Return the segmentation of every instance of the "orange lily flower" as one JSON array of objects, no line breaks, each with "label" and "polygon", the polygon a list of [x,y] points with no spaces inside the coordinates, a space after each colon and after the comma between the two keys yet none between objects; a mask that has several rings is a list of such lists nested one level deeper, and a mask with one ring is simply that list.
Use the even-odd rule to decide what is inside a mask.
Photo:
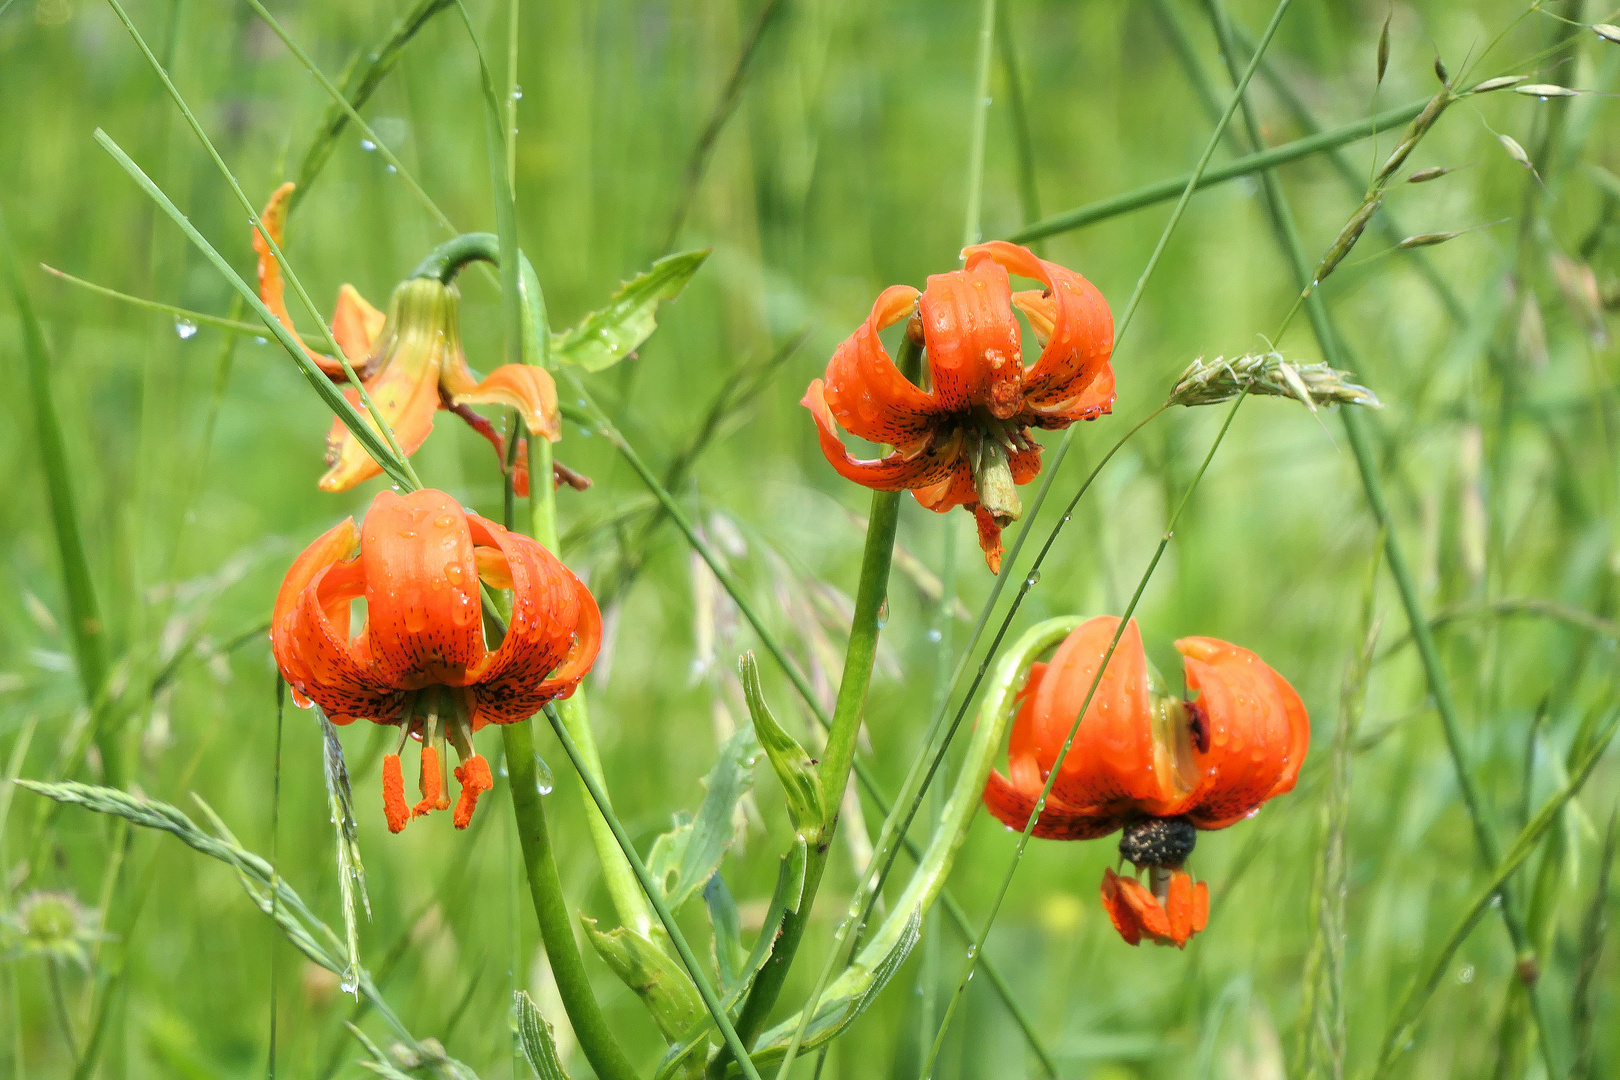
[{"label": "orange lily flower", "polygon": [[[399,749],[410,735],[422,740],[421,801],[407,809],[398,749],[384,758],[383,770],[385,809],[389,830],[400,832],[411,818],[449,807],[439,763],[446,738],[454,746],[461,764],[454,772],[463,789],[453,817],[457,829],[468,825],[479,794],[493,785],[487,761],[472,749],[470,735],[485,725],[521,722],[553,700],[568,697],[595,661],[601,638],[601,616],[589,590],[540,543],[465,511],[445,493],[425,488],[402,497],[388,490],[378,494],[358,531],[349,517],[315,541],[293,562],[278,592],[272,616],[272,648],[279,668],[300,705],[319,704],[336,725],[363,718],[401,728]],[[512,616],[506,636],[493,651],[485,648],[479,582],[513,592]],[[350,605],[365,598],[367,622],[358,635],[350,637]]]},{"label": "orange lily flower", "polygon": [[[334,338],[394,434],[401,451],[409,457],[426,440],[438,409],[453,411],[493,444],[504,469],[505,441],[492,425],[469,406],[500,403],[518,409],[531,431],[555,443],[561,436],[556,385],[543,368],[520,364],[500,366],[481,382],[468,366],[460,345],[457,289],[434,278],[412,278],[397,286],[386,318],[347,283],[341,287],[331,323]],[[342,422],[335,419],[327,439],[327,472],[318,483],[322,489],[339,493],[381,473],[381,469]],[[255,228],[253,242],[257,257],[261,301],[289,331],[296,332],[284,300],[284,280],[264,235]],[[260,214],[265,229],[279,247],[294,183],[283,183]],[[307,354],[333,381],[346,381],[341,362],[304,347]],[[521,495],[527,493],[527,465],[514,477]],[[360,396],[352,389],[345,393],[358,408]]]},{"label": "orange lily flower", "polygon": [[1072,840],[1097,838],[1124,829],[1119,849],[1124,859],[1149,870],[1149,886],[1108,872],[1101,887],[1104,906],[1128,944],[1146,938],[1182,946],[1207,920],[1208,891],[1181,868],[1200,830],[1222,829],[1255,814],[1263,803],[1292,789],[1309,745],[1309,720],[1302,702],[1289,683],[1250,651],[1214,638],[1190,637],[1174,643],[1184,658],[1186,686],[1198,696],[1187,702],[1167,695],[1148,661],[1134,620],[1125,629],[1064,759],[1056,761],[1120,620],[1100,616],[1081,624],[1058,648],[1049,664],[1033,664],[1009,738],[1007,776],[993,771],[983,797],[990,812],[1011,828],[1023,829],[1053,768],[1059,772],[1033,835]]},{"label": "orange lily flower", "polygon": [[[1058,429],[1111,412],[1115,394],[1110,359],[1113,340],[1112,316],[1100,292],[1078,273],[1038,258],[1026,248],[998,241],[965,248],[963,270],[930,276],[922,294],[908,286],[892,286],[880,294],[866,322],[834,352],[823,378],[812,381],[802,401],[815,417],[823,453],[841,476],[874,490],[911,490],[922,505],[939,513],[961,505],[974,515],[988,566],[999,573],[1002,550],[999,532],[1022,512],[1015,486],[1026,484],[1040,472],[1040,450],[1028,428]],[[894,365],[878,336],[882,330],[908,317],[910,340],[927,348],[928,389],[912,384]],[[894,447],[883,459],[863,460],[851,456],[841,441],[839,426],[855,436]],[[1025,314],[1043,351],[1033,365],[1025,367],[1015,307]],[[1008,273],[1040,281],[1045,289],[1013,293]]]}]

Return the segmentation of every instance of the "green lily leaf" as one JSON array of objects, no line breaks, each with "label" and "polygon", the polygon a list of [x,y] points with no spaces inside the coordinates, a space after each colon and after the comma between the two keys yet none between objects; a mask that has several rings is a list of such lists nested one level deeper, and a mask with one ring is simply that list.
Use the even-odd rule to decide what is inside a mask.
[{"label": "green lily leaf", "polygon": [[790,819],[796,831],[811,841],[818,839],[829,816],[824,786],[814,761],[798,742],[777,722],[763,696],[756,659],[750,650],[744,654],[739,663],[742,684],[756,734],[786,794]]},{"label": "green lily leaf", "polygon": [[709,248],[675,254],[659,259],[646,271],[620,286],[603,309],[589,314],[575,327],[556,336],[553,342],[553,354],[559,362],[574,365],[590,372],[597,372],[616,364],[650,337],[656,328],[656,314],[660,303],[679,295],[710,253]]},{"label": "green lily leaf", "polygon": [[674,1042],[701,1016],[707,1015],[701,996],[688,975],[656,943],[622,926],[607,932],[598,931],[595,920],[581,915],[581,922],[588,937],[600,956],[621,980],[641,998],[667,1040]]},{"label": "green lily leaf", "polygon": [[733,815],[738,802],[752,787],[754,767],[762,751],[752,728],[744,728],[732,736],[721,748],[717,762],[704,781],[707,792],[695,818],[678,814],[676,828],[656,839],[647,859],[647,868],[662,888],[671,909],[677,909],[711,879],[735,836]]}]

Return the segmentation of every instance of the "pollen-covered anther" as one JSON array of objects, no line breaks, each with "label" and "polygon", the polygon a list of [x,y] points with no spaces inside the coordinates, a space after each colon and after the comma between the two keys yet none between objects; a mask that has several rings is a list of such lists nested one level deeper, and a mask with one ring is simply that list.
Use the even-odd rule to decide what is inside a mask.
[{"label": "pollen-covered anther", "polygon": [[402,832],[412,815],[405,799],[401,760],[397,752],[384,756],[382,768],[382,776],[385,816],[389,831],[393,833]]},{"label": "pollen-covered anther", "polygon": [[455,809],[454,824],[457,829],[464,829],[468,827],[475,809],[479,795],[493,787],[493,781],[487,760],[481,755],[475,754],[454,770],[455,777],[461,785],[461,793]]}]

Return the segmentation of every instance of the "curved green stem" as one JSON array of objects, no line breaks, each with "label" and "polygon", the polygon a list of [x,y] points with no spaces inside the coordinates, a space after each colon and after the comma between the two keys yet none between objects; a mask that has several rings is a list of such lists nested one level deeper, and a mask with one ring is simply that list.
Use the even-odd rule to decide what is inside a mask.
[{"label": "curved green stem", "polygon": [[872,983],[876,970],[900,943],[912,921],[927,912],[940,893],[980,805],[984,787],[1015,710],[1016,699],[1025,682],[1030,664],[1041,654],[1055,646],[1085,620],[1076,616],[1047,620],[1026,631],[1001,658],[988,687],[960,773],[938,824],[913,876],[879,928],[868,939],[850,966],[810,1000],[812,1004],[765,1034],[755,1058],[786,1051],[801,1041],[820,999],[836,1001],[859,997]]}]

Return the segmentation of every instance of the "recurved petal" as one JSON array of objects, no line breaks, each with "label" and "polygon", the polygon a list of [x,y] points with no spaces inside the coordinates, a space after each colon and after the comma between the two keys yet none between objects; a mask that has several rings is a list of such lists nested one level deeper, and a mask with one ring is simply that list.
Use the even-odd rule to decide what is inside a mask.
[{"label": "recurved petal", "polygon": [[452,402],[459,405],[484,404],[506,405],[518,409],[529,428],[553,442],[560,441],[561,432],[557,390],[553,378],[544,368],[522,364],[510,364],[497,368],[481,381],[477,381],[458,352],[447,359],[441,379]]},{"label": "recurved petal", "polygon": [[864,323],[840,345],[828,363],[823,384],[828,410],[847,431],[868,441],[896,445],[912,444],[929,432],[940,409],[933,397],[916,386],[897,369],[879,337],[879,332],[911,314],[919,294],[913,287],[896,285],[881,293]]},{"label": "recurved petal", "polygon": [[1189,873],[1183,870],[1176,870],[1171,873],[1164,908],[1169,925],[1168,940],[1179,948],[1184,948],[1186,941],[1194,934],[1203,930],[1207,924],[1209,898],[1207,886],[1204,882],[1194,883]]},{"label": "recurved petal", "polygon": [[891,491],[928,486],[946,478],[957,465],[960,458],[961,435],[934,438],[924,433],[922,446],[898,450],[881,459],[858,459],[849,454],[842,442],[824,393],[825,384],[820,379],[812,381],[801,403],[812,412],[816,422],[821,448],[828,461],[840,475],[861,485],[876,490]]},{"label": "recurved petal", "polygon": [[1006,271],[994,262],[982,259],[970,262],[965,270],[930,276],[919,303],[924,329],[934,397],[941,408],[955,412],[979,406],[1004,419],[1018,413],[1024,376],[1018,325],[1011,306],[1011,291]]},{"label": "recurved petal", "polygon": [[1246,817],[1272,796],[1291,791],[1309,745],[1309,718],[1297,694],[1283,678],[1250,651],[1217,639],[1196,637],[1178,640],[1175,647],[1183,654],[1187,687],[1198,696],[1189,707],[1206,729],[1201,743],[1208,749],[1193,749],[1202,780],[1183,805],[1195,824],[1204,829],[1222,828]]},{"label": "recurved petal", "polygon": [[352,285],[345,284],[340,288],[331,323],[333,335],[353,367],[363,376],[362,368],[371,355],[386,321],[385,314],[368,303]]},{"label": "recurved petal", "polygon": [[1103,904],[1115,927],[1127,944],[1138,945],[1144,935],[1156,941],[1169,940],[1171,928],[1169,918],[1150,890],[1133,878],[1119,876],[1111,869],[1105,869],[1101,890]]},{"label": "recurved petal", "polygon": [[973,474],[966,454],[959,454],[950,471],[941,479],[934,483],[912,488],[914,496],[923,507],[941,514],[955,507],[976,503],[978,496],[973,484]]},{"label": "recurved petal", "polygon": [[[1136,809],[1155,814],[1163,802],[1177,795],[1154,739],[1146,657],[1134,619],[1124,630],[1060,769],[1056,789],[1070,805],[1120,812]],[[1114,617],[1096,617],[1082,624],[1059,646],[1033,703],[1034,737],[1042,767],[1051,768],[1092,687],[1092,683],[1120,622]]]},{"label": "recurved petal", "polygon": [[[399,717],[406,696],[399,687],[375,672],[366,655],[350,641],[348,630],[348,602],[360,595],[364,587],[360,565],[356,562],[331,564],[319,571],[304,590],[298,593],[292,607],[280,623],[286,640],[286,659],[278,652],[278,661],[290,686],[323,708],[336,723],[341,718],[365,717],[386,724]],[[332,612],[341,610],[341,617],[334,622]]]},{"label": "recurved petal", "polygon": [[1113,345],[1113,320],[1107,304],[1098,290],[1084,277],[1060,265],[1040,259],[1025,248],[998,240],[964,249],[963,255],[969,269],[982,259],[992,260],[1010,273],[1040,281],[1046,288],[1046,294],[1023,293],[1013,299],[1030,319],[1033,328],[1045,343],[1040,359],[1024,374],[1024,392],[1027,402],[1041,408],[1072,398],[1085,389],[1108,363]]},{"label": "recurved petal", "polygon": [[398,686],[413,689],[431,685],[463,686],[484,658],[479,587],[474,551],[465,511],[444,492],[424,488],[402,497],[390,491],[379,492],[362,525],[361,551],[368,613],[366,645],[378,674]]},{"label": "recurved petal", "polygon": [[513,723],[529,718],[547,702],[570,695],[594,662],[601,640],[601,618],[596,602],[584,584],[538,542],[474,515],[468,515],[468,523],[485,565],[494,561],[493,551],[505,558],[504,576],[495,566],[490,568],[491,579],[509,578],[513,594],[512,615],[505,638],[475,674],[473,691],[476,697],[475,730],[487,723]]},{"label": "recurved petal", "polygon": [[1063,429],[1076,422],[1093,420],[1111,413],[1116,399],[1115,377],[1111,367],[1105,365],[1093,380],[1076,396],[1048,405],[1036,405],[1027,399],[1017,421],[1029,426],[1047,429]]},{"label": "recurved petal", "polygon": [[[265,237],[266,231],[277,247],[281,247],[285,222],[295,184],[287,181],[275,191],[259,216],[265,232],[255,227],[252,242],[256,253],[260,296],[262,302],[284,327],[296,337],[298,332],[284,302],[285,283],[280,268]],[[340,380],[346,377],[339,362],[303,346],[305,353],[327,376]]]},{"label": "recurved petal", "polygon": [[[365,384],[372,401],[392,430],[400,449],[407,457],[414,453],[432,431],[435,411],[439,408],[439,354],[434,348],[398,348],[384,359],[381,369]],[[327,460],[330,467],[318,484],[322,490],[337,492],[348,490],[383,471],[342,420],[334,420],[327,442]],[[374,417],[362,407],[358,393],[350,387],[344,394],[373,428],[380,431]]]},{"label": "recurved petal", "polygon": [[279,589],[273,607],[271,626],[272,645],[279,662],[283,648],[284,636],[282,629],[283,620],[296,604],[298,596],[308,587],[317,575],[328,567],[350,557],[360,540],[353,519],[349,516],[316,539],[297,557],[289,568]]}]

